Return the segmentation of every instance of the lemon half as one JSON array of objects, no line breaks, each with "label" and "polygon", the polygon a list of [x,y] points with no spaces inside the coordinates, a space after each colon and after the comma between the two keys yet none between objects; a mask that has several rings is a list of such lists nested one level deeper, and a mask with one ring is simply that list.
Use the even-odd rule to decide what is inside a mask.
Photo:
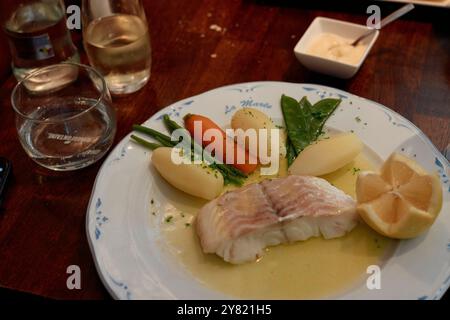
[{"label": "lemon half", "polygon": [[380,173],[364,172],[359,175],[357,180],[356,191],[358,203],[358,213],[366,223],[378,232],[388,237],[399,239],[406,239],[415,237],[423,233],[434,223],[442,208],[442,187],[438,176],[429,173],[416,162],[400,154],[393,154],[384,164]]}]

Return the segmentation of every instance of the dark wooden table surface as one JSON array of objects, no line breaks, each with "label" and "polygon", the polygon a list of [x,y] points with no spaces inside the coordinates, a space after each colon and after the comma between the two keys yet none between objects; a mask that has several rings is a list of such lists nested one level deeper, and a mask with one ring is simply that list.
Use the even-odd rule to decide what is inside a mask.
[{"label": "dark wooden table surface", "polygon": [[[181,99],[224,85],[257,80],[275,80],[323,84],[339,88],[389,106],[413,122],[427,134],[439,150],[443,151],[450,141],[450,53],[449,10],[419,7],[412,13],[382,31],[370,55],[360,71],[353,79],[345,81],[313,73],[303,68],[293,55],[293,48],[315,16],[325,16],[364,24],[367,17],[365,12],[369,2],[357,1],[311,1],[179,0],[144,0],[150,26],[153,50],[153,73],[151,81],[142,91],[124,98],[114,100],[118,113],[118,142],[128,133],[132,124],[143,122],[158,110]],[[0,212],[0,287],[51,298],[66,299],[103,299],[109,297],[96,272],[85,234],[85,213],[95,178],[101,163],[76,173],[56,174],[40,168],[27,157],[18,142],[10,99],[15,80],[11,76],[0,85],[0,155],[13,161],[15,176]],[[82,290],[69,291],[66,286],[66,268],[70,265],[80,265],[82,272]],[[377,2],[385,15],[400,5]],[[212,24],[220,26],[223,32],[210,30]]]}]

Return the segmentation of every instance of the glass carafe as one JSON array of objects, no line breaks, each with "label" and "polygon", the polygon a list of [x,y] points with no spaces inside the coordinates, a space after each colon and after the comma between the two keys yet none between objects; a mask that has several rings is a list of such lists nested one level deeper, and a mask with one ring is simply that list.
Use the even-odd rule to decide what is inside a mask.
[{"label": "glass carafe", "polygon": [[11,51],[13,71],[17,79],[21,80],[38,68],[58,63],[71,61],[78,62],[79,58],[77,50],[73,43],[68,29],[66,23],[66,15],[64,2],[61,0],[25,0],[15,1],[7,0],[2,3],[2,26],[7,36]]}]

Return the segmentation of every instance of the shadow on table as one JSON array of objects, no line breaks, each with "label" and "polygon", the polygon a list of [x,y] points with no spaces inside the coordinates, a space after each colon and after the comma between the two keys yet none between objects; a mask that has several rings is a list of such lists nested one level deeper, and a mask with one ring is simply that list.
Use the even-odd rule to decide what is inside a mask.
[{"label": "shadow on table", "polygon": [[50,301],[49,299],[30,294],[17,291],[15,291],[1,287],[0,288],[0,299],[2,303],[13,302],[41,302]]},{"label": "shadow on table", "polygon": [[294,62],[283,77],[283,81],[297,83],[309,83],[318,84],[331,87],[340,89],[346,91],[351,80],[341,79],[335,77],[329,76],[312,71],[311,71],[304,67],[297,61]]}]

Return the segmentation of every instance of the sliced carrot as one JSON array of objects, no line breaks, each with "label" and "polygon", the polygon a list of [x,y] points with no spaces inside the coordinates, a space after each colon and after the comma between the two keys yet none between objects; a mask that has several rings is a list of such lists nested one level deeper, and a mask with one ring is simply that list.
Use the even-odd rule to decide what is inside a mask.
[{"label": "sliced carrot", "polygon": [[[227,138],[226,133],[215,123],[210,119],[206,117],[200,115],[196,115],[188,114],[184,119],[186,128],[189,132],[194,139],[195,137],[195,123],[197,122],[201,123],[201,141],[195,141],[200,144],[205,148],[211,144],[216,140],[213,138],[209,141],[202,139],[204,138],[204,134],[207,130],[212,129],[216,130],[220,133],[223,140],[223,150],[216,150],[215,157],[217,160],[226,163],[227,156],[226,152],[227,148],[227,144],[233,143],[233,145],[229,147],[234,151],[234,164],[229,164],[248,175],[253,172],[258,168],[258,164],[250,163],[250,156],[248,152],[242,147],[232,140]],[[239,164],[237,160],[239,152],[245,152],[245,164]]]}]

